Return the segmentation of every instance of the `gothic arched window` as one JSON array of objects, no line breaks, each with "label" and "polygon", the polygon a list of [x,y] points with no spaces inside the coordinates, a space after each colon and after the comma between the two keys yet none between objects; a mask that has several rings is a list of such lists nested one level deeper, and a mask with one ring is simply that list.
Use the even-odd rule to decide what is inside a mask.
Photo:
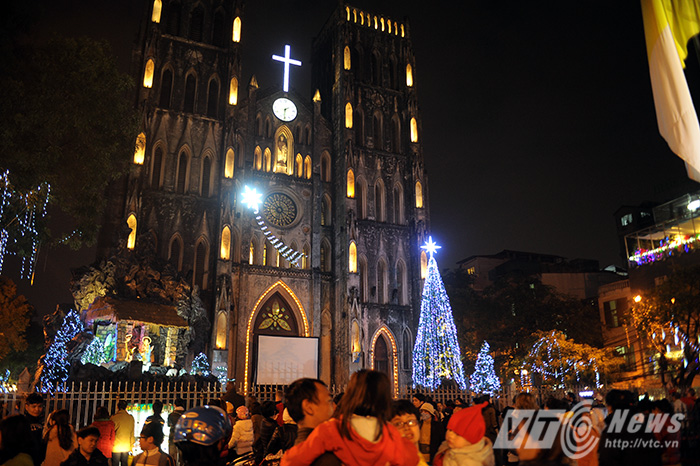
[{"label": "gothic arched window", "polygon": [[181,6],[179,2],[171,2],[167,7],[165,11],[166,15],[166,19],[165,32],[171,35],[178,35],[179,33],[180,26]]},{"label": "gothic arched window", "polygon": [[182,270],[182,258],[183,250],[182,241],[179,235],[175,235],[171,238],[168,256],[168,259],[178,272]]},{"label": "gothic arched window", "polygon": [[423,193],[422,186],[420,182],[421,181],[416,181],[415,188],[415,192],[416,202],[415,204],[416,208],[423,208]]},{"label": "gothic arched window", "polygon": [[201,180],[200,187],[201,185],[201,197],[210,197],[210,190],[211,168],[211,157],[205,156],[202,161]]},{"label": "gothic arched window", "polygon": [[241,36],[241,21],[240,17],[236,17],[234,20],[233,24],[232,35],[232,41],[235,42],[240,42]]},{"label": "gothic arched window", "polygon": [[351,241],[349,247],[348,258],[349,264],[348,269],[349,267],[349,273],[357,273],[357,249],[355,241]]},{"label": "gothic arched window", "polygon": [[320,256],[321,262],[320,267],[322,272],[327,272],[331,271],[331,266],[330,247],[325,240],[321,245],[321,251],[320,249],[321,258]]},{"label": "gothic arched window", "polygon": [[312,167],[311,158],[308,154],[305,159],[304,165],[305,177],[307,179],[311,179],[312,175]]},{"label": "gothic arched window", "polygon": [[183,111],[187,113],[194,113],[195,109],[196,89],[196,79],[195,74],[191,73],[186,76],[185,92],[184,99]]},{"label": "gothic arched window", "polygon": [[355,196],[355,180],[354,173],[352,169],[349,169],[347,173],[347,183],[346,194],[348,198],[354,198]]},{"label": "gothic arched window", "polygon": [[233,149],[229,148],[226,153],[225,165],[225,169],[224,176],[227,178],[232,178],[234,174],[235,162],[235,155]]},{"label": "gothic arched window", "polygon": [[351,68],[351,54],[349,46],[345,46],[344,51],[344,70],[350,70]]},{"label": "gothic arched window", "polygon": [[232,77],[230,82],[229,99],[229,104],[232,105],[237,105],[238,83],[238,81],[236,77]]},{"label": "gothic arched window", "polygon": [[406,269],[403,261],[399,260],[396,267],[397,302],[397,304],[402,305],[406,305],[405,289],[406,291]]},{"label": "gothic arched window", "polygon": [[385,213],[385,189],[383,181],[379,178],[375,184],[375,212],[376,220],[380,222],[386,222]]},{"label": "gothic arched window", "polygon": [[177,174],[176,192],[182,194],[187,191],[187,179],[189,163],[189,157],[185,150],[182,150],[179,156]]},{"label": "gothic arched window", "polygon": [[221,238],[220,257],[223,260],[230,260],[231,242],[231,231],[228,225],[223,227]]},{"label": "gothic arched window", "polygon": [[173,74],[170,69],[166,69],[162,74],[161,83],[161,89],[159,102],[159,106],[165,109],[169,109],[171,105],[171,99],[173,80]]},{"label": "gothic arched window", "polygon": [[327,226],[332,224],[331,204],[331,200],[328,196],[324,195],[322,199],[321,216],[321,224]]},{"label": "gothic arched window", "polygon": [[150,182],[150,186],[154,188],[159,188],[161,185],[161,178],[163,158],[163,149],[159,146],[155,149],[154,153],[152,165],[152,169]]},{"label": "gothic arched window", "polygon": [[146,141],[146,137],[145,133],[141,132],[136,138],[134,154],[133,162],[136,164],[141,165],[143,164],[145,157]]},{"label": "gothic arched window", "polygon": [[151,88],[153,83],[153,77],[155,65],[153,59],[149,59],[146,63],[144,74],[143,85],[146,88]]},{"label": "gothic arched window", "polygon": [[259,146],[256,146],[255,150],[254,151],[254,168],[258,171],[262,169],[262,152]]},{"label": "gothic arched window", "polygon": [[218,118],[218,108],[219,86],[217,79],[211,79],[209,86],[207,104],[207,116],[214,118]]},{"label": "gothic arched window", "polygon": [[[353,128],[353,110],[352,106],[350,102],[347,102],[345,108],[345,127],[349,129]],[[151,86],[146,86],[149,87]]]},{"label": "gothic arched window", "polygon": [[367,289],[368,285],[367,280],[367,262],[365,256],[360,256],[358,270],[359,274],[360,294],[360,302],[367,302],[368,298]]},{"label": "gothic arched window", "polygon": [[322,181],[330,183],[331,179],[330,157],[325,150],[321,157],[321,173]]},{"label": "gothic arched window", "polygon": [[194,285],[198,286],[200,290],[204,290],[207,288],[208,258],[208,246],[204,240],[200,240],[195,250],[194,273]]},{"label": "gothic arched window", "polygon": [[213,44],[218,47],[225,47],[226,43],[225,36],[225,18],[223,10],[217,10],[214,15],[213,28]]},{"label": "gothic arched window", "polygon": [[162,0],[154,0],[151,20],[155,23],[160,23],[162,7]]},{"label": "gothic arched window", "polygon": [[356,196],[357,214],[359,219],[363,219],[367,217],[367,206],[366,202],[367,198],[367,187],[365,182],[363,178],[357,179],[356,188]]},{"label": "gothic arched window", "polygon": [[377,265],[377,302],[380,304],[385,304],[387,301],[386,297],[387,295],[386,291],[387,281],[387,269],[386,264],[383,259],[380,259]]},{"label": "gothic arched window", "polygon": [[204,23],[204,9],[199,5],[193,9],[190,15],[189,39],[198,42],[202,42],[203,37]]}]

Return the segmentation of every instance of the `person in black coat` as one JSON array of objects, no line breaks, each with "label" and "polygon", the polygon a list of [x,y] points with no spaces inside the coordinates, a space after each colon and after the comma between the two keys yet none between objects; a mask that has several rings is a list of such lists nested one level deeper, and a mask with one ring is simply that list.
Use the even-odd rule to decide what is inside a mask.
[{"label": "person in black coat", "polygon": [[276,403],[273,401],[267,401],[262,404],[261,408],[262,420],[259,437],[254,443],[253,447],[255,462],[255,464],[260,464],[267,453],[267,447],[278,425],[275,419],[277,414]]},{"label": "person in black coat", "polygon": [[108,466],[109,463],[107,459],[97,447],[97,442],[100,436],[99,429],[93,425],[82,429],[76,433],[78,444],[78,448],[71,453],[66,460],[61,463],[61,466]]}]

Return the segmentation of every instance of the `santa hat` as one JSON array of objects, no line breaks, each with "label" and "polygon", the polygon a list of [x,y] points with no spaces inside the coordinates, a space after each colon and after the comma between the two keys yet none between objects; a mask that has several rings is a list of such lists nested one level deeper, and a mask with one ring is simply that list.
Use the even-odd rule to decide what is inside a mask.
[{"label": "santa hat", "polygon": [[472,444],[478,443],[484,436],[486,427],[484,419],[482,415],[482,409],[489,404],[485,402],[468,408],[465,408],[452,415],[448,423],[447,429],[451,430]]}]

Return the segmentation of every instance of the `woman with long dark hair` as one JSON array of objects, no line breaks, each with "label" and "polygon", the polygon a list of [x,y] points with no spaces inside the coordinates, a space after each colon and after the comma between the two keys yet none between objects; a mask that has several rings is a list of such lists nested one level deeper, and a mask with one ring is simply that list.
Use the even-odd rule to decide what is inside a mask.
[{"label": "woman with long dark hair", "polygon": [[383,373],[372,370],[361,370],[352,375],[346,391],[337,410],[338,416],[316,427],[304,442],[287,451],[282,458],[281,466],[300,466],[309,465],[325,452],[331,452],[344,464],[349,466],[398,465],[415,466],[418,462],[416,447],[407,439],[402,438],[399,432],[390,422],[392,414],[391,386],[388,377]]},{"label": "woman with long dark hair", "polygon": [[30,453],[32,452],[31,431],[29,422],[23,415],[13,415],[0,420],[0,465],[25,466],[32,466],[33,462]]},{"label": "woman with long dark hair", "polygon": [[67,459],[70,454],[77,446],[77,440],[75,432],[70,422],[70,416],[68,410],[64,409],[54,411],[50,414],[47,423],[47,431],[44,437],[44,441],[47,445],[46,456],[42,466],[58,466]]}]

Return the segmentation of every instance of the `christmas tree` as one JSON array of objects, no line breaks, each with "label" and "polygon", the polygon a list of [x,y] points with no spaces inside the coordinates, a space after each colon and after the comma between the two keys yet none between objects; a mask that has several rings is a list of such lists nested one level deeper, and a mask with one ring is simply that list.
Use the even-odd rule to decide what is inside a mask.
[{"label": "christmas tree", "polygon": [[199,374],[206,377],[210,376],[210,364],[207,357],[204,353],[199,353],[195,358],[192,363],[190,372],[192,375]]},{"label": "christmas tree", "polygon": [[470,387],[473,392],[478,393],[494,393],[500,389],[500,382],[494,371],[494,362],[493,358],[489,353],[490,346],[485,340],[477,357],[474,373],[470,377]]},{"label": "christmas tree", "polygon": [[433,254],[439,248],[429,236],[429,241],[422,248],[430,253],[427,273],[422,294],[420,315],[413,355],[413,384],[429,388],[437,388],[444,379],[453,379],[462,390],[466,389],[467,385],[464,374],[456,332],[449,300]]},{"label": "christmas tree", "polygon": [[81,357],[81,363],[84,364],[90,363],[95,365],[99,365],[107,361],[106,360],[103,344],[98,337],[94,337],[90,344],[87,347]]},{"label": "christmas tree", "polygon": [[53,394],[56,387],[64,385],[68,377],[69,373],[68,351],[66,345],[78,334],[83,331],[83,325],[76,311],[72,309],[64,318],[63,322],[54,339],[43,358],[43,367],[40,378],[40,391]]}]

